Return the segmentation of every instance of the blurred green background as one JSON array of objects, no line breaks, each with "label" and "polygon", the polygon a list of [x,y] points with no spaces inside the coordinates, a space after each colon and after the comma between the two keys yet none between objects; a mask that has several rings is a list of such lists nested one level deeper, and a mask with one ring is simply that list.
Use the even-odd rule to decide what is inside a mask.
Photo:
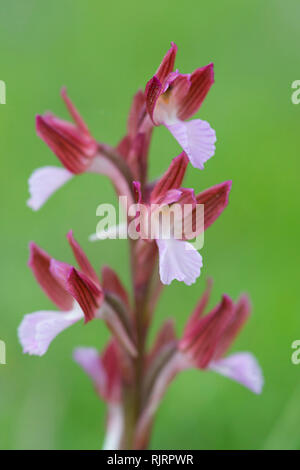
[{"label": "blurred green background", "polygon": [[[250,350],[256,354],[263,369],[266,383],[262,396],[256,396],[236,383],[208,372],[186,371],[172,384],[158,412],[151,444],[152,449],[227,449],[300,448],[300,367],[291,363],[291,341],[300,338],[299,260],[299,129],[300,107],[291,103],[291,83],[299,78],[299,36],[300,5],[297,0],[201,1],[110,2],[65,0],[40,1],[36,0],[2,0],[0,4],[0,78],[7,84],[7,105],[0,105],[1,197],[1,258],[0,269],[1,303],[0,338],[7,344],[7,365],[0,365],[0,448],[5,449],[97,449],[101,447],[104,431],[105,405],[97,399],[89,380],[71,358],[73,348],[78,345],[104,346],[109,335],[101,322],[78,324],[58,336],[44,357],[39,358],[23,355],[15,333],[24,313],[53,307],[37,285],[27,265],[29,240],[34,240],[58,259],[73,261],[64,235],[71,227],[98,269],[104,262],[116,269],[129,287],[126,241],[106,241],[90,244],[86,237],[94,232],[97,221],[95,210],[99,203],[117,201],[110,183],[105,177],[93,175],[80,176],[56,193],[40,212],[34,213],[24,204],[28,198],[27,179],[35,167],[57,163],[56,158],[35,133],[34,116],[48,109],[63,117],[68,117],[58,92],[65,85],[97,139],[114,145],[125,132],[125,123],[132,96],[153,74],[173,39],[179,48],[176,64],[182,72],[188,72],[211,61],[215,63],[215,82],[198,116],[209,121],[216,130],[218,139],[216,154],[205,166],[205,171],[189,169],[185,185],[200,190],[228,179],[234,180],[229,206],[220,219],[207,231],[203,250],[204,268],[200,279],[191,288],[176,282],[164,291],[156,313],[152,335],[165,318],[175,316],[178,334],[203,290],[207,275],[215,279],[212,304],[225,292],[235,298],[244,290],[251,295],[254,314],[234,345],[234,351]],[[181,150],[165,128],[157,128],[151,149],[150,176],[158,176]]]}]

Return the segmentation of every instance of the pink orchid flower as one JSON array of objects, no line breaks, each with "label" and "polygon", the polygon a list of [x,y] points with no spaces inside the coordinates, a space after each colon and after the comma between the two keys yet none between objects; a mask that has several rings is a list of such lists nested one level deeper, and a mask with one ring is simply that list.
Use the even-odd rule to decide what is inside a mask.
[{"label": "pink orchid flower", "polygon": [[195,367],[201,369],[209,369],[219,373],[236,381],[248,388],[253,392],[257,394],[261,393],[263,382],[263,377],[259,366],[254,356],[248,352],[237,353],[224,357],[227,351],[244,325],[250,314],[251,309],[249,300],[246,295],[241,296],[237,303],[234,303],[229,296],[223,295],[221,302],[208,314],[202,317],[209,300],[211,286],[210,282],[207,289],[187,323],[185,329],[182,339],[179,341],[178,348],[182,355],[182,368]]},{"label": "pink orchid flower", "polygon": [[86,124],[73,104],[67,95],[65,87],[60,93],[75,124],[70,123],[59,118],[50,113],[36,116],[36,128],[38,136],[45,142],[62,163],[63,167],[47,166],[36,169],[29,178],[29,186],[30,198],[27,202],[28,206],[34,210],[40,209],[53,193],[74,177],[76,175],[88,172],[102,174],[108,176],[111,180],[119,194],[131,197],[130,191],[122,173],[116,164],[116,161],[112,161],[110,154],[112,149],[108,146],[99,144],[91,135]]},{"label": "pink orchid flower", "polygon": [[60,332],[82,319],[87,322],[98,316],[103,302],[103,292],[96,275],[86,256],[70,232],[67,237],[81,268],[81,272],[69,265],[56,260],[49,255],[34,243],[30,243],[30,252],[29,265],[36,279],[48,297],[56,304],[60,311],[40,311],[26,315],[19,327],[18,334],[24,351],[30,354],[41,355],[45,354],[51,342]]},{"label": "pink orchid flower", "polygon": [[154,125],[164,125],[172,134],[186,153],[192,165],[197,168],[203,169],[206,161],[214,155],[216,138],[215,132],[206,121],[198,119],[186,121],[198,111],[214,81],[213,64],[197,69],[191,74],[180,74],[177,70],[173,72],[177,50],[177,46],[171,42],[171,47],[164,58],[156,73],[147,84],[145,92],[147,108],[150,117]]},{"label": "pink orchid flower", "polygon": [[[193,190],[180,187],[184,177],[188,161],[187,155],[183,152],[173,160],[170,166],[166,172],[150,191],[146,187],[146,201],[143,200],[141,184],[135,181],[134,186],[138,203],[143,204],[149,207],[146,215],[147,219],[145,225],[149,228],[149,223],[148,219],[153,215],[152,207],[154,204],[155,210],[159,210],[165,206],[172,208],[172,204],[178,204],[183,208],[191,207],[187,212],[181,211],[184,215],[182,220],[176,222],[189,229],[184,231],[183,238],[179,239],[175,237],[164,237],[159,233],[155,238],[159,253],[159,269],[161,282],[168,285],[175,279],[189,285],[195,282],[200,275],[202,264],[202,257],[195,247],[188,241],[196,237],[216,220],[228,204],[228,198],[232,183],[228,181],[210,188],[203,192],[195,195]],[[204,225],[197,219],[202,218],[203,214],[196,211],[196,204],[204,204]],[[143,232],[142,228],[138,228],[141,234]],[[198,226],[197,232],[193,229]],[[172,226],[169,233],[172,233]],[[191,219],[189,224],[187,219]]]},{"label": "pink orchid flower", "polygon": [[[117,338],[132,355],[136,353],[134,344],[129,337],[122,322],[107,301],[107,280],[104,280],[105,287],[101,286],[98,277],[84,252],[70,231],[67,236],[71,248],[81,270],[80,271],[68,264],[56,260],[49,255],[34,243],[30,243],[30,252],[29,265],[36,279],[48,297],[56,304],[60,311],[39,311],[25,315],[18,329],[19,338],[23,348],[23,352],[40,356],[46,353],[51,342],[58,334],[73,324],[83,319],[86,323],[95,318],[104,319]],[[111,288],[114,289],[114,283]]]},{"label": "pink orchid flower", "polygon": [[261,369],[255,357],[249,352],[234,353],[224,358],[224,356],[245,323],[250,313],[250,306],[248,298],[244,295],[235,304],[228,296],[224,295],[221,302],[209,314],[202,316],[209,300],[212,282],[209,282],[207,288],[186,325],[182,338],[178,341],[176,337],[173,322],[170,320],[165,323],[158,334],[156,342],[150,354],[146,376],[146,380],[154,385],[150,386],[147,395],[147,400],[136,431],[137,448],[143,448],[144,442],[147,442],[155,413],[169,385],[179,372],[192,368],[214,371],[241,384],[256,394],[261,394],[264,380]]}]

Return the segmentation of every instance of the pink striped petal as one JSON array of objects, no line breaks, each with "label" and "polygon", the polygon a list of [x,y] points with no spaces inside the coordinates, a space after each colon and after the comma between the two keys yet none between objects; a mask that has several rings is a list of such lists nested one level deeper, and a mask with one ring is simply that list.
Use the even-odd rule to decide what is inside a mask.
[{"label": "pink striped petal", "polygon": [[197,204],[204,204],[204,229],[206,230],[221,214],[227,206],[232,183],[231,181],[226,181],[222,183],[214,186],[205,190],[197,195],[196,196]]},{"label": "pink striped petal", "polygon": [[164,240],[166,239],[158,239],[156,241],[159,251],[159,269],[161,281],[164,284],[170,284],[175,279],[189,285],[193,284],[200,275],[202,264],[202,258],[200,254],[191,244],[185,241],[174,239]]},{"label": "pink striped petal", "polygon": [[160,123],[158,122],[154,122],[154,112],[156,105],[158,99],[162,93],[162,85],[159,79],[155,76],[146,84],[145,94],[146,98],[146,104],[147,110],[154,124],[158,125]]},{"label": "pink striped petal", "polygon": [[148,148],[150,141],[149,137],[144,133],[139,133],[132,139],[131,143],[127,158],[127,163],[131,171],[133,179],[134,178],[143,180],[146,173],[147,167],[147,162]]},{"label": "pink striped petal", "polygon": [[107,266],[103,266],[101,271],[102,275],[102,286],[104,291],[111,293],[115,295],[121,299],[125,306],[129,309],[130,304],[128,294],[120,279],[114,270]]},{"label": "pink striped petal", "polygon": [[69,113],[72,118],[74,122],[81,131],[88,136],[90,136],[90,134],[87,126],[78,111],[73,103],[68,96],[66,87],[63,87],[61,91],[61,96],[64,101]]},{"label": "pink striped petal", "polygon": [[97,285],[87,276],[66,263],[60,262],[52,258],[50,265],[50,272],[67,292],[79,303],[84,313],[86,323],[94,318],[98,312],[102,304],[104,297],[103,292],[99,285]]},{"label": "pink striped petal", "polygon": [[77,262],[82,272],[95,282],[98,286],[99,284],[99,280],[97,275],[93,267],[92,266],[83,250],[79,244],[75,239],[73,235],[73,231],[71,230],[67,233],[67,238]]},{"label": "pink striped petal", "polygon": [[64,168],[48,166],[40,168],[36,169],[31,175],[28,182],[29,184],[29,189],[30,197],[27,202],[28,206],[35,211],[41,208],[51,195],[68,181],[75,175]]},{"label": "pink striped petal", "polygon": [[131,146],[131,142],[132,140],[130,136],[129,135],[125,135],[118,144],[116,148],[117,152],[126,160],[127,160]]},{"label": "pink striped petal", "polygon": [[183,152],[173,159],[169,167],[162,177],[158,181],[155,185],[151,193],[150,199],[152,203],[156,203],[168,190],[173,189],[178,189],[181,185],[186,171],[188,160],[187,155]]},{"label": "pink striped petal", "polygon": [[198,119],[186,122],[178,121],[174,123],[165,123],[166,126],[184,150],[189,158],[192,165],[196,168],[203,169],[206,161],[214,155],[216,138],[215,132],[206,121]]},{"label": "pink striped petal", "polygon": [[215,356],[215,360],[221,359],[225,354],[230,347],[241,330],[244,326],[250,315],[251,311],[251,305],[250,300],[247,295],[243,294],[240,298],[236,304],[234,311],[234,315],[231,321],[226,328],[218,345]]},{"label": "pink striped petal", "polygon": [[190,86],[186,94],[182,98],[179,103],[178,118],[182,120],[186,120],[196,113],[202,104],[210,88],[214,82],[214,78],[213,63],[211,63],[204,67],[198,69],[193,72],[189,77],[190,81]]},{"label": "pink striped petal", "polygon": [[45,354],[50,344],[58,334],[70,326],[85,317],[82,311],[77,304],[73,310],[65,312],[49,311],[41,311],[25,315],[18,329],[18,337],[23,348],[23,352],[32,355],[36,355],[40,356]]},{"label": "pink striped petal", "polygon": [[192,314],[188,320],[185,327],[182,340],[181,339],[179,344],[183,349],[189,345],[189,338],[193,338],[195,327],[196,329],[200,318],[203,316],[205,310],[210,299],[211,292],[212,288],[212,279],[208,279],[206,284],[206,288],[200,299],[197,304]]},{"label": "pink striped petal", "polygon": [[28,264],[40,286],[46,294],[61,310],[71,310],[73,305],[73,300],[70,294],[66,291],[52,274],[50,271],[50,267],[51,259],[50,255],[33,242],[31,242],[29,246],[30,254]]},{"label": "pink striped petal", "polygon": [[130,110],[127,124],[128,136],[133,137],[138,133],[140,124],[145,113],[145,96],[143,91],[139,90],[134,96]]},{"label": "pink striped petal", "polygon": [[193,360],[195,367],[202,369],[206,369],[217,354],[219,345],[220,344],[228,326],[234,319],[234,313],[235,311],[234,304],[231,298],[225,294],[222,296],[222,300],[209,314],[199,318],[199,319],[195,324],[193,330],[189,332],[187,336],[184,337],[179,346],[182,349],[187,349],[189,355]]},{"label": "pink striped petal", "polygon": [[177,52],[177,47],[175,43],[171,41],[171,47],[165,55],[160,65],[155,74],[161,82],[162,83],[166,80],[169,74],[173,71]]},{"label": "pink striped petal", "polygon": [[46,143],[61,162],[66,169],[75,174],[79,174],[85,171],[90,164],[97,152],[98,144],[93,139],[93,138],[73,124],[63,120],[47,112],[45,115],[36,117],[36,128],[38,136]]},{"label": "pink striped petal", "polygon": [[264,381],[261,369],[255,357],[251,353],[245,352],[233,354],[226,358],[210,363],[209,368],[222,375],[238,382],[257,394],[261,394]]},{"label": "pink striped petal", "polygon": [[105,397],[107,401],[112,402],[117,402],[121,400],[122,392],[121,384],[122,380],[120,364],[120,354],[117,342],[114,338],[108,344],[104,350],[101,357],[102,361],[103,367],[106,373],[106,384]]}]

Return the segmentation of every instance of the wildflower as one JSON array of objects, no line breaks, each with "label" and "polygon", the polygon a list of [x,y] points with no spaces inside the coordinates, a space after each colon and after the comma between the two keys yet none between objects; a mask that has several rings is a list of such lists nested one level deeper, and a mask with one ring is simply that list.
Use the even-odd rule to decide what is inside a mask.
[{"label": "wildflower", "polygon": [[[25,316],[18,331],[24,353],[44,355],[54,337],[82,318],[86,322],[101,318],[111,332],[111,338],[101,355],[95,348],[77,348],[74,352],[74,359],[92,379],[97,393],[106,402],[108,410],[107,431],[104,449],[145,449],[149,442],[154,416],[168,386],[178,373],[191,368],[216,372],[238,382],[257,394],[261,392],[263,384],[262,372],[254,356],[249,351],[227,355],[228,350],[250,314],[250,302],[244,294],[236,303],[227,295],[223,295],[219,304],[204,316],[210,296],[211,281],[187,322],[181,338],[177,340],[173,320],[166,321],[160,329],[151,349],[147,348],[149,331],[155,307],[164,284],[169,284],[175,279],[190,285],[199,277],[202,265],[199,242],[204,231],[214,223],[227,206],[232,181],[225,181],[196,194],[193,189],[182,187],[188,162],[201,169],[215,151],[215,133],[208,123],[199,119],[188,121],[199,109],[214,81],[212,64],[198,69],[191,74],[180,74],[174,67],[177,48],[173,42],[154,76],[147,84],[145,92],[139,90],[133,98],[127,123],[126,135],[113,147],[95,140],[64,90],[61,94],[74,123],[68,123],[49,113],[37,117],[37,132],[59,159],[63,167],[46,167],[35,170],[29,181],[31,195],[28,205],[37,211],[52,193],[76,175],[88,172],[108,175],[122,203],[126,217],[119,217],[119,227],[114,216],[103,220],[110,225],[107,232],[102,220],[91,240],[113,236],[130,236],[129,255],[132,278],[132,295],[129,296],[116,272],[107,266],[102,267],[100,279],[71,231],[67,237],[79,268],[56,260],[35,244],[31,242],[29,265],[36,279],[46,294],[58,307],[58,311],[39,311]],[[166,126],[182,147],[183,152],[174,159],[162,177],[155,181],[149,181],[147,172],[149,147],[153,130],[160,125]]]},{"label": "wildflower", "polygon": [[[148,204],[148,210],[139,230],[141,234],[145,232],[142,227],[149,229],[149,217],[153,221],[166,206],[171,209],[177,203],[180,207],[179,219],[175,216],[171,224],[167,228],[169,234],[159,233],[154,234],[159,253],[159,265],[160,277],[163,284],[169,284],[175,279],[182,281],[189,285],[193,283],[199,277],[202,265],[202,256],[188,240],[196,237],[213,223],[223,211],[228,203],[228,197],[231,186],[230,181],[212,187],[197,195],[191,189],[181,188],[188,160],[184,152],[174,159],[169,168],[157,183],[153,187],[146,201],[146,207]],[[135,182],[134,186],[139,204],[143,204],[141,186],[139,182]],[[176,229],[176,223],[184,232],[182,238],[178,239],[172,235]],[[196,206],[204,203],[204,223],[202,225],[203,213],[196,210]]]},{"label": "wildflower", "polygon": [[156,411],[168,386],[178,373],[190,368],[214,371],[243,385],[256,394],[260,394],[263,386],[263,377],[261,369],[255,357],[249,352],[240,352],[224,357],[227,351],[244,325],[250,314],[250,304],[247,296],[241,296],[237,303],[233,302],[228,295],[224,295],[220,303],[208,314],[203,316],[204,312],[209,300],[212,283],[209,280],[207,288],[186,325],[182,338],[177,341],[173,325],[170,321],[165,324],[159,334],[149,362],[145,380],[148,386],[146,403],[138,424],[136,433],[137,445],[141,446],[147,438]]},{"label": "wildflower", "polygon": [[154,125],[164,125],[172,134],[186,153],[192,165],[197,168],[203,169],[206,161],[214,155],[216,138],[215,132],[206,121],[198,119],[190,121],[185,121],[196,113],[202,104],[210,88],[214,81],[213,68],[212,63],[204,67],[196,69],[192,74],[180,74],[177,70],[173,72],[177,50],[177,46],[171,42],[171,47],[165,56],[156,73],[147,84],[145,92],[148,113]]},{"label": "wildflower", "polygon": [[57,261],[34,243],[30,243],[30,252],[29,265],[36,279],[48,297],[56,304],[60,311],[40,311],[26,315],[20,325],[18,330],[19,338],[25,353],[40,355],[45,354],[51,342],[60,332],[82,319],[86,323],[95,318],[103,318],[119,340],[131,354],[135,355],[135,347],[116,311],[112,308],[95,272],[84,252],[73,236],[72,232],[68,232],[67,237],[81,271],[68,264]]},{"label": "wildflower", "polygon": [[97,173],[105,175],[109,177],[116,188],[120,195],[127,195],[130,199],[131,193],[128,188],[128,182],[124,176],[124,168],[120,168],[112,150],[109,146],[98,144],[91,135],[86,125],[75,107],[67,95],[65,87],[61,94],[68,110],[75,124],[70,123],[59,118],[50,113],[43,115],[38,115],[36,119],[36,128],[38,136],[42,138],[61,162],[64,167],[47,166],[36,169],[29,178],[29,191],[31,196],[27,203],[33,210],[38,210],[48,199],[53,193],[76,175],[86,172]]},{"label": "wildflower", "polygon": [[235,304],[228,295],[223,295],[221,302],[208,314],[203,317],[204,311],[209,299],[211,285],[210,284],[187,323],[183,336],[178,345],[178,349],[182,353],[184,368],[194,367],[205,370],[208,369],[213,370],[240,383],[255,393],[261,393],[263,382],[261,370],[252,354],[247,352],[237,353],[224,357],[227,351],[244,325],[250,314],[250,304],[247,296],[243,295]]}]

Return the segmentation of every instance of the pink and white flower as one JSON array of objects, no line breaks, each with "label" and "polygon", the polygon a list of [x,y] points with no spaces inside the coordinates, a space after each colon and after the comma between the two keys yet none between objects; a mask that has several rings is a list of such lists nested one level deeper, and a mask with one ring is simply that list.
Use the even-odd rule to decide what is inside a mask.
[{"label": "pink and white flower", "polygon": [[214,155],[216,138],[215,132],[210,126],[208,122],[198,119],[186,121],[198,111],[214,81],[213,67],[212,63],[204,67],[196,69],[192,74],[180,74],[177,70],[173,72],[177,50],[177,46],[171,42],[171,47],[165,56],[157,71],[150,81],[147,83],[145,92],[147,108],[150,117],[154,125],[164,125],[172,134],[186,153],[192,165],[197,168],[203,169],[206,161]]},{"label": "pink and white flower", "polygon": [[203,316],[206,307],[209,300],[211,285],[210,283],[207,289],[187,323],[183,336],[178,345],[178,349],[181,353],[182,365],[183,368],[195,367],[201,369],[215,371],[238,382],[257,394],[261,393],[263,385],[263,378],[261,370],[256,359],[251,353],[247,352],[236,353],[223,357],[244,325],[250,314],[250,304],[247,296],[241,296],[237,303],[234,303],[229,296],[224,295],[220,303],[208,314]]},{"label": "pink and white flower", "polygon": [[110,156],[112,149],[108,146],[100,144],[92,137],[85,123],[77,110],[67,95],[65,87],[61,94],[68,110],[75,124],[63,120],[55,116],[51,113],[36,116],[36,128],[38,136],[45,142],[62,163],[63,167],[47,166],[36,169],[29,178],[29,187],[30,197],[27,203],[34,211],[40,209],[53,193],[76,175],[88,172],[102,174],[109,177],[119,194],[131,198],[131,192],[122,172]]},{"label": "pink and white flower", "polygon": [[220,303],[208,314],[203,316],[204,312],[209,300],[212,282],[210,280],[207,288],[186,325],[182,338],[177,341],[172,321],[166,322],[158,334],[157,339],[150,354],[146,372],[145,380],[148,385],[147,399],[136,430],[136,442],[138,448],[143,448],[143,444],[147,441],[155,413],[169,385],[179,372],[192,368],[214,371],[241,384],[256,394],[261,394],[264,381],[261,369],[255,357],[249,352],[240,352],[224,357],[227,351],[244,325],[250,313],[250,306],[248,298],[244,295],[235,303],[225,294]]},{"label": "pink and white flower", "polygon": [[57,261],[34,243],[30,243],[30,252],[29,265],[36,279],[46,294],[58,307],[60,311],[40,311],[26,315],[19,326],[18,333],[20,341],[23,347],[23,352],[36,355],[44,355],[51,342],[60,332],[82,319],[87,322],[100,315],[100,311],[104,298],[103,292],[96,275],[86,256],[70,232],[68,238],[74,253],[82,270],[80,271],[68,264]]},{"label": "pink and white flower", "polygon": [[[202,264],[202,256],[189,241],[192,238],[196,237],[216,220],[228,204],[228,197],[231,187],[230,181],[215,186],[195,196],[193,190],[180,187],[184,177],[188,161],[186,154],[184,152],[172,160],[170,167],[157,183],[144,190],[146,201],[143,202],[142,188],[140,182],[135,182],[134,186],[138,203],[148,206],[145,223],[146,231],[149,226],[149,219],[154,215],[153,211],[157,211],[167,206],[171,208],[173,204],[178,204],[183,207],[191,207],[189,211],[183,212],[183,220],[178,221],[185,229],[182,239],[174,237],[164,237],[160,232],[155,238],[159,253],[159,269],[161,282],[168,285],[175,279],[189,285],[195,282],[200,275]],[[196,211],[197,204],[204,204],[204,227],[198,218],[203,216],[200,212]],[[138,226],[138,230],[142,236],[144,231],[142,226]],[[171,226],[168,233],[175,232]],[[190,231],[185,231],[188,226]]]},{"label": "pink and white flower", "polygon": [[78,270],[69,264],[57,261],[34,243],[30,243],[30,252],[29,265],[36,279],[46,294],[58,307],[60,311],[39,311],[25,315],[18,329],[18,334],[24,353],[39,355],[44,355],[52,341],[61,331],[84,318],[85,324],[95,318],[103,319],[116,338],[128,353],[134,356],[137,352],[134,343],[128,332],[128,318],[125,325],[126,314],[122,311],[122,319],[110,301],[109,291],[119,300],[119,304],[125,304],[125,309],[130,308],[123,301],[125,295],[121,285],[113,271],[107,268],[103,271],[103,287],[100,283],[97,275],[84,252],[70,231],[67,236],[68,240],[80,269]]}]

